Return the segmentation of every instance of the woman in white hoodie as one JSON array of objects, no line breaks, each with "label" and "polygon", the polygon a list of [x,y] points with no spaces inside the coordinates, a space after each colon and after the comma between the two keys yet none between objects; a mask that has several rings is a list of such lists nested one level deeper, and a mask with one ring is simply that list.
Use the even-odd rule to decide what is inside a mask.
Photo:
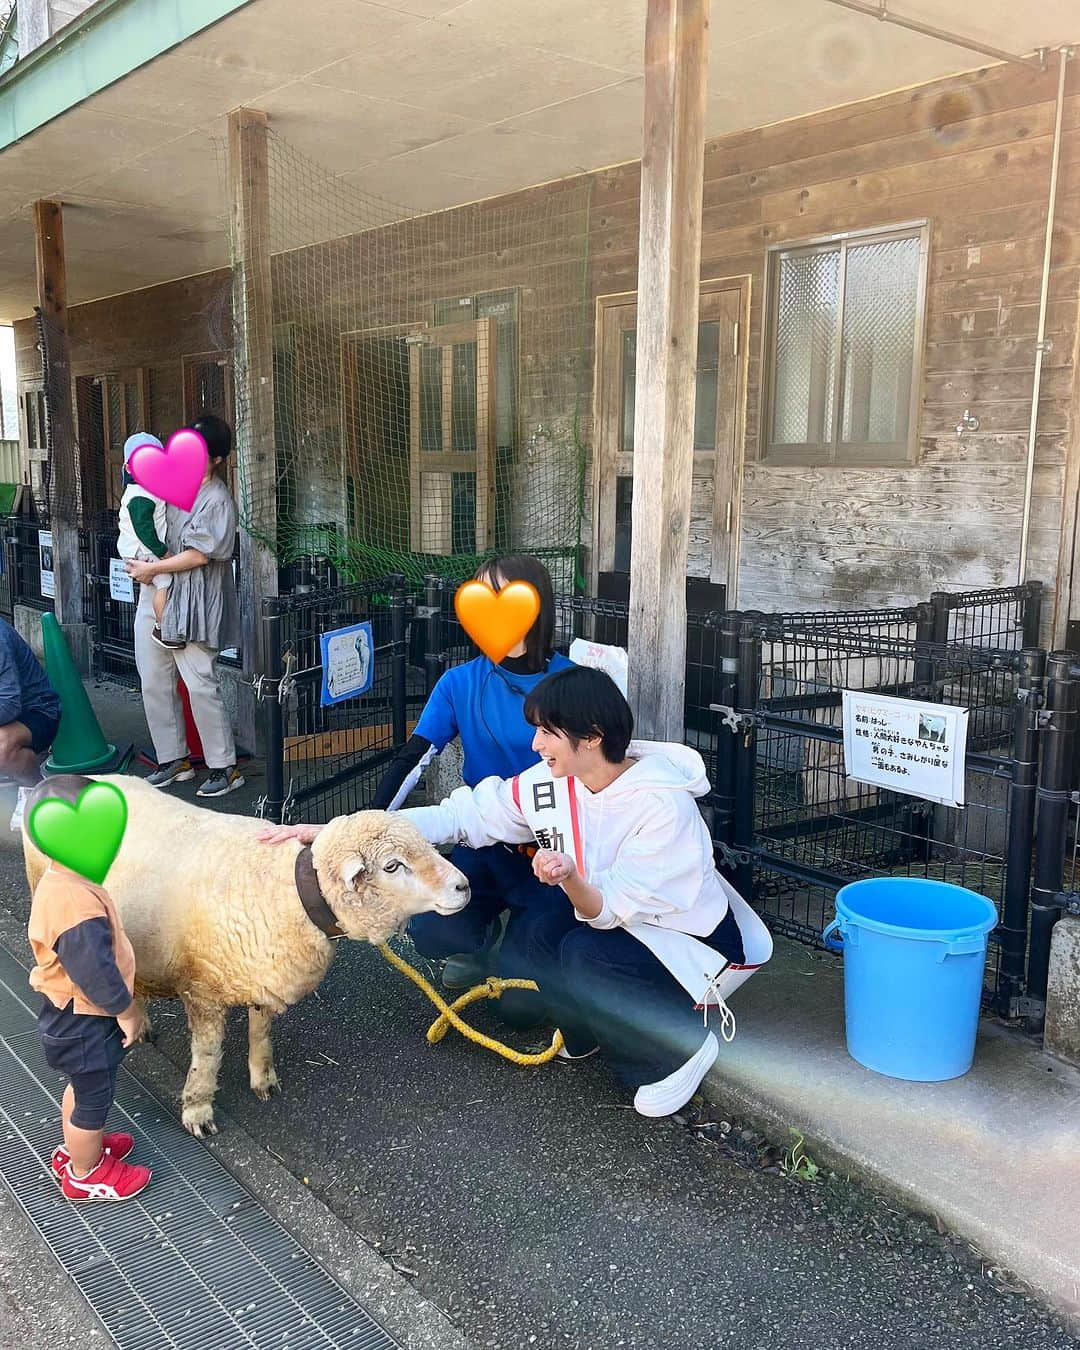
[{"label": "woman in white hoodie", "polygon": [[730,1041],[735,1024],[724,1000],[771,956],[772,940],[761,921],[716,870],[711,837],[695,802],[709,790],[701,756],[683,745],[631,741],[633,721],[629,706],[610,677],[596,669],[576,668],[550,675],[526,698],[525,715],[534,727],[539,763],[514,779],[486,778],[473,789],[459,788],[439,805],[403,811],[433,845],[463,843],[478,849],[497,842],[536,842],[533,870],[543,883],[562,887],[570,903],[534,931],[530,956],[533,975],[566,1042],[563,1058],[582,1058],[599,1048],[619,1078],[635,1092],[634,1109],[647,1116],[671,1115],[691,1099],[720,1051],[707,1022],[709,1007],[718,1009],[721,1034]]}]

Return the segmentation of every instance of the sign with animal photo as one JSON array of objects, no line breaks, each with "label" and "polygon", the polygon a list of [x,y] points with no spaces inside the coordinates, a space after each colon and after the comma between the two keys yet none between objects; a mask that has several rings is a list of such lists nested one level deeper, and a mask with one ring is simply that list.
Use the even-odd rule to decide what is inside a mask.
[{"label": "sign with animal photo", "polygon": [[844,758],[846,775],[854,781],[899,792],[953,808],[965,805],[965,758],[969,713],[966,709],[850,690],[843,691]]},{"label": "sign with animal photo", "polygon": [[40,582],[40,595],[45,598],[55,598],[54,542],[52,532],[41,530],[38,535]]},{"label": "sign with animal photo", "polygon": [[368,621],[320,634],[323,679],[321,701],[322,706],[333,705],[369,692],[374,680],[375,651],[372,624]]}]

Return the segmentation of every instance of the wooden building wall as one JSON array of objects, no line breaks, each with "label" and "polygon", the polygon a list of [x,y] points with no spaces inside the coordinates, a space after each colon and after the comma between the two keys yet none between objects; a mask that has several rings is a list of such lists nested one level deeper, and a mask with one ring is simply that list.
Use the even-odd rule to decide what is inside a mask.
[{"label": "wooden building wall", "polygon": [[[751,277],[751,322],[741,514],[740,606],[759,608],[818,608],[907,602],[937,589],[1013,584],[1019,552],[1027,434],[1057,72],[996,68],[710,142],[706,147],[702,279]],[[772,465],[760,452],[762,320],[766,250],[776,243],[924,218],[932,228],[918,463],[906,468],[801,468]],[[563,182],[425,220],[425,226],[401,225],[397,242],[380,256],[389,276],[383,293],[401,301],[393,312],[368,312],[364,324],[411,322],[433,298],[534,282],[546,266],[563,269],[580,242],[551,205],[572,186]],[[1046,355],[1038,440],[1029,575],[1050,583],[1071,573],[1080,407],[1075,365],[1080,277],[1080,67],[1070,73],[1048,319],[1053,349]],[[180,353],[207,349],[208,315],[223,274],[212,274],[71,310],[77,369],[127,362],[150,365],[157,429],[177,421]],[[636,290],[639,165],[629,164],[591,174],[583,397],[585,441],[591,442],[593,306],[598,296]],[[574,326],[550,315],[530,331],[527,304],[522,309],[522,409],[530,416],[564,424],[573,416],[570,381],[557,377],[559,353],[543,348]],[[504,219],[520,208],[525,225],[476,250],[467,263],[430,271],[419,290],[417,259],[439,257],[432,229],[462,233],[467,213]],[[322,444],[334,449],[339,372],[323,360],[307,419],[316,419]],[[698,487],[690,571],[701,576],[710,504]],[[982,429],[958,439],[954,428],[966,407],[980,417]],[[18,324],[20,370],[27,368],[33,328]],[[301,331],[297,360],[327,347]],[[280,321],[296,319],[283,275]],[[561,303],[581,309],[560,279]],[[328,253],[327,278],[342,274]]]}]

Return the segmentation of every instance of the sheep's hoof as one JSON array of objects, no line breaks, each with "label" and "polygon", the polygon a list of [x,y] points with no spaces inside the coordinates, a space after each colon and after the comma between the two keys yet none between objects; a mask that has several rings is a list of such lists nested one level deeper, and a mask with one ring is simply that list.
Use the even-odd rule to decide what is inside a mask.
[{"label": "sheep's hoof", "polygon": [[252,1080],[250,1085],[252,1093],[261,1101],[268,1101],[273,1094],[280,1092],[280,1083],[275,1070],[271,1068],[260,1080]]},{"label": "sheep's hoof", "polygon": [[207,1134],[217,1134],[218,1128],[213,1117],[213,1109],[210,1103],[190,1106],[184,1106],[182,1113],[182,1124],[187,1131],[196,1137],[202,1137]]}]

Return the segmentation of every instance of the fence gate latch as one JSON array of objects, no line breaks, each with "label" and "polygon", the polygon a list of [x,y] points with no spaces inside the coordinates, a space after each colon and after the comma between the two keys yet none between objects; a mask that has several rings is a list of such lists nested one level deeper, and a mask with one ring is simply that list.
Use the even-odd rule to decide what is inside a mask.
[{"label": "fence gate latch", "polygon": [[1045,1017],[1046,1007],[1044,1000],[1025,996],[1016,996],[1009,1000],[1009,1018],[1014,1019],[1021,1019],[1034,1018],[1040,1020]]},{"label": "fence gate latch", "polygon": [[723,714],[722,724],[736,734],[749,731],[755,726],[755,720],[752,715],[738,713],[732,706],[711,703],[708,710]]},{"label": "fence gate latch", "polygon": [[417,619],[424,620],[430,619],[438,616],[441,612],[440,606],[433,606],[418,604],[413,607],[413,617]]},{"label": "fence gate latch", "polygon": [[1071,916],[1080,917],[1080,892],[1074,891],[1064,891],[1053,895],[1054,903]]}]

